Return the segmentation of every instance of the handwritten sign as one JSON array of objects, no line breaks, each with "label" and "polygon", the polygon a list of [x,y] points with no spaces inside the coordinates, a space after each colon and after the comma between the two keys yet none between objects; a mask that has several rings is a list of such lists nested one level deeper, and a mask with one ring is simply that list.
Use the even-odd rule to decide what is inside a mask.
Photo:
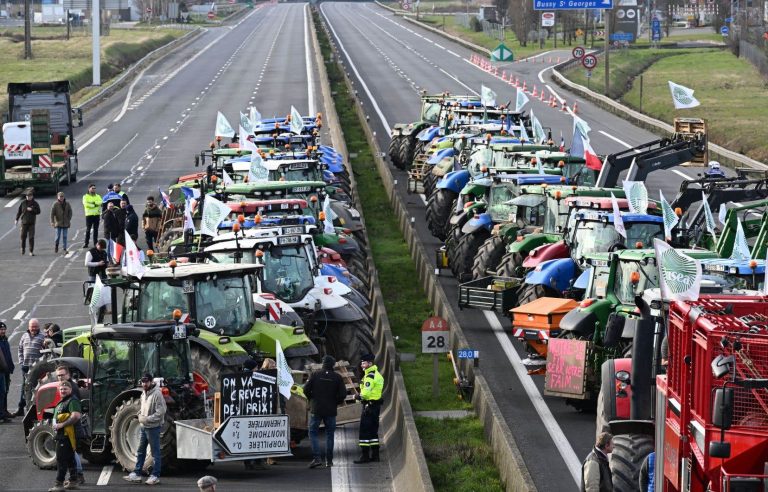
[{"label": "handwritten sign", "polygon": [[545,395],[584,398],[586,376],[585,378],[586,359],[589,343],[588,341],[580,340],[554,338],[549,340],[548,347],[545,386]]},{"label": "handwritten sign", "polygon": [[276,381],[277,373],[276,369],[253,372],[245,372],[237,374],[222,375],[221,390],[222,419],[234,416],[242,416],[265,415],[278,413],[278,393]]}]

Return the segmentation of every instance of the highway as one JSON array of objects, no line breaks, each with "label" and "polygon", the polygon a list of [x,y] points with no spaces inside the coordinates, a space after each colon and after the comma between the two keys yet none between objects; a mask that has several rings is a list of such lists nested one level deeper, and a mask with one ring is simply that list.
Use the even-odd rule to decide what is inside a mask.
[{"label": "highway", "polygon": [[[180,175],[194,171],[194,156],[212,142],[217,111],[223,112],[235,126],[239,112],[254,104],[265,118],[289,114],[291,104],[305,115],[324,110],[326,102],[322,99],[309,30],[309,8],[304,4],[264,4],[228,25],[208,29],[190,44],[146,68],[135,80],[84,117],[85,125],[75,132],[80,151],[78,182],[63,189],[75,212],[70,232],[70,253],[54,255],[53,232],[47,220],[54,196],[37,196],[43,213],[38,217],[35,257],[19,255],[19,230],[12,225],[20,198],[7,197],[0,200],[0,261],[4,294],[0,299],[0,318],[8,325],[13,355],[29,318],[55,322],[65,328],[89,323],[81,286],[87,276],[83,263],[86,250],[82,249],[85,223],[80,200],[88,183],[93,182],[102,195],[110,183],[120,182],[141,216],[146,195],[158,196],[158,187],[165,187]],[[306,469],[311,458],[308,439],[295,450],[296,458],[278,460],[278,464],[262,470],[246,471],[240,463],[218,465],[187,475],[163,474],[162,490],[194,490],[196,479],[208,472],[218,477],[220,490],[254,490],[254,483],[266,489],[330,490],[342,483],[347,489],[357,483],[347,464],[357,457],[355,427],[337,433],[337,452],[334,469]],[[0,473],[3,490],[45,490],[53,484],[55,472],[38,470],[28,458],[19,418],[13,424],[0,424]],[[125,490],[134,488],[121,479],[123,472],[116,466],[98,467],[86,464],[86,477],[89,487],[97,484]],[[383,462],[381,467],[364,467],[374,489],[387,488],[388,467]],[[18,400],[20,369],[16,369],[7,407],[14,411]],[[142,234],[138,246],[146,247]]]},{"label": "highway", "polygon": [[[473,53],[459,44],[413,24],[372,3],[322,3],[321,9],[342,58],[346,72],[352,77],[356,92],[368,116],[380,149],[385,152],[389,144],[389,129],[396,123],[409,123],[419,118],[419,91],[478,95],[483,84],[497,93],[497,104],[515,100],[515,88],[501,80],[502,72],[513,73],[526,82],[529,89],[546,89],[546,102],[551,94],[573,107],[574,97],[550,82],[546,76],[552,65],[571,56],[570,49],[546,53],[535,62],[498,63],[498,77],[469,62]],[[509,320],[488,312],[456,309],[461,325],[472,348],[480,351],[480,363],[538,489],[543,490],[571,490],[580,480],[581,462],[594,444],[594,413],[578,413],[561,399],[543,397],[543,376],[527,376],[519,360],[526,357],[521,343],[511,337]],[[600,155],[623,150],[653,140],[658,137],[586,102],[578,100],[578,115],[591,126],[590,138],[593,147]],[[425,201],[423,196],[406,193],[407,175],[393,168],[399,191],[415,221],[417,233],[429,252],[442,245],[427,230],[424,218]],[[559,141],[561,134],[569,148],[573,122],[572,114],[532,98],[526,110],[533,110],[545,127],[551,127],[554,140]],[[682,180],[695,177],[697,169],[676,168],[652,174],[646,182],[651,198],[656,198],[660,188],[666,197],[674,197]],[[447,272],[441,276],[440,282],[449,298],[456,298],[457,283]]]}]

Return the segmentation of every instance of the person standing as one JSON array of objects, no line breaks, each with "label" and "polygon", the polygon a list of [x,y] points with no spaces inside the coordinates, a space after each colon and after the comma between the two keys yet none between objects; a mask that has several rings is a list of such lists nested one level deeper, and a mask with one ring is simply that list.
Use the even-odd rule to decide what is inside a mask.
[{"label": "person standing", "polygon": [[22,373],[21,393],[17,412],[15,415],[20,417],[24,416],[24,410],[26,405],[25,396],[25,386],[29,383],[25,380],[31,366],[41,358],[41,351],[45,338],[44,334],[40,332],[40,327],[38,319],[33,318],[28,321],[28,329],[22,336],[19,342],[18,349],[18,360],[21,365]]},{"label": "person standing", "polygon": [[96,246],[102,205],[102,197],[96,193],[96,185],[89,182],[87,193],[83,195],[82,200],[86,221],[85,241],[82,249],[87,249],[90,241],[91,232],[93,232],[93,245]]},{"label": "person standing", "polygon": [[41,210],[39,204],[34,199],[33,193],[30,189],[26,194],[25,200],[21,201],[18,208],[15,220],[15,226],[21,219],[21,231],[20,235],[21,241],[21,254],[24,255],[25,253],[27,238],[29,238],[29,255],[34,257],[34,244],[36,216],[39,215]]},{"label": "person standing", "polygon": [[94,248],[90,249],[86,254],[84,263],[88,271],[89,282],[90,281],[94,283],[97,275],[102,279],[106,278],[106,270],[108,263],[107,244],[105,239],[99,239]]},{"label": "person standing", "polygon": [[129,475],[123,477],[125,481],[141,483],[141,473],[146,457],[147,445],[149,444],[154,459],[152,473],[144,484],[155,485],[160,482],[161,462],[160,436],[164,421],[167,407],[159,386],[154,382],[151,374],[145,373],[141,379],[142,386],[141,403],[138,417],[141,429],[140,443],[137,452],[137,460],[135,468]]},{"label": "person standing", "polygon": [[607,432],[602,432],[597,438],[595,446],[586,458],[582,466],[582,479],[581,490],[584,492],[613,492],[612,476],[609,464],[608,455],[613,451],[613,435]]},{"label": "person standing", "polygon": [[71,226],[72,210],[70,203],[66,200],[63,192],[57,193],[57,199],[51,207],[50,218],[51,226],[55,228],[55,243],[54,247],[55,253],[58,253],[60,241],[63,235],[63,251],[66,255],[68,247],[68,230]]},{"label": "person standing", "polygon": [[639,482],[640,492],[655,492],[655,451],[653,451],[647,455],[642,464],[639,475]]},{"label": "person standing", "polygon": [[9,342],[7,336],[7,328],[4,322],[0,322],[0,419],[5,423],[10,422],[10,418],[14,416],[7,411],[7,396],[10,383],[10,377],[13,372],[15,367],[12,358]]},{"label": "person standing", "polygon": [[118,232],[115,241],[125,247],[125,234],[127,222],[128,212],[128,207],[129,203],[126,199],[121,199],[119,208],[113,211],[117,221],[116,227]]},{"label": "person standing", "polygon": [[363,406],[359,429],[359,444],[362,456],[353,463],[358,464],[379,461],[379,455],[380,445],[378,437],[379,418],[382,402],[382,396],[384,384],[384,380],[377,367],[374,363],[374,354],[366,354],[361,357],[361,366],[364,372],[361,382],[359,398],[362,402]]},{"label": "person standing", "polygon": [[162,212],[156,204],[153,196],[148,196],[146,200],[146,207],[142,217],[142,228],[145,233],[145,237],[147,244],[147,249],[154,250],[155,241],[157,240],[162,221]]},{"label": "person standing", "polygon": [[311,468],[322,466],[320,447],[318,436],[320,423],[324,422],[326,435],[326,456],[325,467],[333,467],[333,460],[334,440],[336,424],[337,406],[343,402],[346,397],[346,387],[340,375],[334,371],[335,359],[329,355],[325,355],[322,360],[322,369],[312,374],[310,378],[304,387],[304,394],[311,402],[311,413],[309,433],[311,440],[313,459],[309,466]]},{"label": "person standing", "polygon": [[[76,441],[75,432],[75,427],[81,417],[82,411],[80,401],[72,395],[72,387],[70,381],[59,381],[59,394],[62,400],[55,406],[53,417],[53,428],[55,432],[57,471],[56,480],[54,485],[47,492],[59,492],[72,489],[77,489],[77,472],[75,458]],[[70,480],[65,482],[67,471],[69,471]]]},{"label": "person standing", "polygon": [[200,492],[216,492],[216,485],[218,481],[215,477],[208,475],[202,477],[197,481],[197,485]]},{"label": "person standing", "polygon": [[127,204],[126,209],[125,229],[126,231],[134,242],[135,243],[137,241],[138,235],[139,218],[131,204]]},{"label": "person standing", "polygon": [[131,203],[127,194],[121,190],[121,183],[118,182],[113,185],[112,191],[118,195],[120,196],[121,200],[125,200],[127,203]]},{"label": "person standing", "polygon": [[[65,381],[69,382],[71,386],[72,396],[78,400],[81,400],[78,384],[72,379],[71,370],[67,365],[61,364],[56,367],[55,373],[57,381],[61,382]],[[77,476],[76,482],[70,475],[70,481],[75,482],[79,485],[84,485],[85,481],[82,464],[82,458],[75,448],[74,454]]]},{"label": "person standing", "polygon": [[114,203],[108,201],[106,209],[103,212],[101,217],[103,222],[104,234],[105,238],[109,240],[116,241],[120,235],[120,227],[116,213]]}]

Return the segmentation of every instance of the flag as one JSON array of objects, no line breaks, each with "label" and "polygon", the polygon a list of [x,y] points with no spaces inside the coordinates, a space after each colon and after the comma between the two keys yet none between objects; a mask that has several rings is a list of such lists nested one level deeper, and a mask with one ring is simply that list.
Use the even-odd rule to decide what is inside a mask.
[{"label": "flag", "polygon": [[730,259],[735,260],[749,260],[751,257],[750,249],[745,235],[741,220],[737,219],[737,226],[736,235]]},{"label": "flag", "polygon": [[529,141],[530,140],[528,135],[524,123],[523,125],[521,120],[521,122],[520,129],[521,127],[520,136],[521,140],[525,141]]},{"label": "flag", "polygon": [[627,235],[626,231],[620,211],[618,203],[612,191],[611,193],[611,201],[613,209],[614,226],[616,231],[620,234],[626,239]]},{"label": "flag", "polygon": [[145,268],[141,260],[138,248],[126,230],[125,232],[125,241],[126,245],[125,256],[125,270],[127,274],[132,275],[140,279],[144,276]]},{"label": "flag", "polygon": [[192,217],[192,205],[191,201],[188,197],[185,202],[184,217],[185,218],[183,228],[184,231],[191,229],[194,235],[196,231]]},{"label": "flag", "polygon": [[660,199],[662,207],[664,228],[665,232],[665,236],[666,240],[671,240],[672,236],[672,231],[675,226],[679,223],[679,218],[674,211],[669,203],[665,199],[661,190],[659,190],[660,195]]},{"label": "flag", "polygon": [[325,215],[324,226],[324,233],[331,233],[335,232],[333,222],[337,217],[337,216],[331,207],[329,195],[326,195],[323,204],[323,211]]},{"label": "flag", "polygon": [[517,89],[516,104],[516,112],[521,112],[523,108],[529,101],[529,99],[525,93],[519,88]]},{"label": "flag", "polygon": [[111,303],[111,289],[103,284],[99,275],[96,276],[89,306],[90,313],[94,314],[98,311],[100,307]]},{"label": "flag", "polygon": [[585,142],[589,142],[588,134],[591,129],[587,122],[579,117],[574,115],[573,126],[573,133],[572,142],[570,150],[570,154],[573,156],[584,156],[585,152]]},{"label": "flag", "polygon": [[725,226],[726,224],[727,211],[726,207],[724,203],[721,203],[719,208],[718,217],[718,221],[719,221],[721,225]]},{"label": "flag", "polygon": [[267,182],[269,179],[269,172],[263,164],[263,159],[258,152],[251,153],[251,159],[248,174],[248,183],[263,182]]},{"label": "flag", "polygon": [[200,196],[200,190],[196,188],[187,187],[183,185],[180,189],[187,199],[198,199]]},{"label": "flag", "polygon": [[277,373],[277,380],[279,391],[286,399],[290,399],[291,395],[291,388],[293,385],[293,379],[290,367],[288,364],[282,349],[280,341],[276,340],[276,344],[275,349],[276,353]]},{"label": "flag", "polygon": [[537,174],[545,174],[545,172],[543,166],[544,161],[546,160],[544,156],[546,154],[542,151],[537,151],[535,152],[536,164]]},{"label": "flag", "polygon": [[245,131],[245,130],[241,125],[239,128],[239,136],[238,140],[240,149],[249,151],[252,153],[258,152],[258,147],[250,140],[248,138],[250,135],[250,133]]},{"label": "flag", "polygon": [[600,171],[602,168],[602,162],[598,155],[594,151],[589,140],[583,142],[584,149],[584,153],[583,157],[586,163],[586,167],[593,170]]},{"label": "flag", "polygon": [[648,204],[648,192],[643,182],[639,181],[625,181],[623,183],[623,188],[625,192],[625,195],[628,201],[630,212],[640,214],[647,214]]},{"label": "flag", "polygon": [[293,133],[298,135],[302,133],[304,126],[303,119],[301,115],[295,107],[291,105],[291,114],[290,131]]},{"label": "flag", "polygon": [[256,128],[261,122],[262,117],[260,113],[256,108],[255,106],[250,106],[249,109],[249,118],[251,122],[252,128]]},{"label": "flag", "polygon": [[158,185],[158,190],[160,194],[163,204],[166,208],[170,206],[170,198],[167,193],[165,193]]},{"label": "flag", "polygon": [[217,117],[215,133],[214,137],[233,137],[235,134],[233,130],[225,116],[221,112],[217,112]]},{"label": "flag", "polygon": [[699,295],[702,271],[700,262],[684,254],[677,251],[665,242],[654,238],[654,246],[657,264],[659,268],[659,282],[663,300],[697,300]]},{"label": "flag", "polygon": [[704,209],[706,229],[707,229],[713,237],[716,242],[717,238],[715,230],[716,224],[711,210],[709,204],[702,190],[702,200]]},{"label": "flag", "polygon": [[252,121],[250,119],[249,115],[242,112],[240,112],[240,134],[244,131],[249,134],[253,133],[254,129]]},{"label": "flag", "polygon": [[497,94],[493,90],[483,85],[481,87],[481,104],[484,106],[496,106],[496,100]]},{"label": "flag", "polygon": [[120,244],[115,241],[110,239],[108,245],[108,253],[116,264],[121,263],[122,257],[124,250],[124,246]]},{"label": "flag", "polygon": [[534,135],[534,139],[536,143],[540,144],[546,141],[546,135],[542,126],[539,120],[535,116],[532,109],[530,115],[532,130]]},{"label": "flag", "polygon": [[234,182],[228,174],[225,169],[222,169],[222,178],[224,185],[225,186],[229,186],[234,184]]},{"label": "flag", "polygon": [[559,148],[560,153],[565,151],[565,143],[564,138],[561,131],[561,140]]},{"label": "flag", "polygon": [[200,233],[216,237],[219,224],[231,213],[231,209],[228,206],[211,196],[207,196],[205,200],[203,212],[201,220]]},{"label": "flag", "polygon": [[700,102],[693,96],[694,90],[688,88],[678,84],[673,83],[672,81],[668,81],[675,109],[684,109],[696,107],[700,105]]}]

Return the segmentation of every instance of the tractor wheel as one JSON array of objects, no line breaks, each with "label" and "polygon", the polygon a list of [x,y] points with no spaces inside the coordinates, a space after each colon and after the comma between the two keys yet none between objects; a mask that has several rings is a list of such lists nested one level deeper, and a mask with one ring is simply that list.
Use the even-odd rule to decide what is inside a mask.
[{"label": "tractor wheel", "polygon": [[540,284],[524,284],[520,292],[517,305],[520,306],[527,304],[537,299],[544,297],[551,297],[562,298],[562,294],[553,288]]},{"label": "tractor wheel", "polygon": [[82,454],[85,459],[91,464],[99,466],[107,465],[113,462],[115,458],[112,449],[111,442],[107,442],[105,448],[102,452],[91,452],[90,449],[86,449]]},{"label": "tractor wheel", "polygon": [[56,447],[55,434],[51,425],[47,423],[38,422],[30,431],[27,437],[27,449],[32,461],[38,468],[46,470],[51,469],[56,469],[57,465],[56,456]]},{"label": "tractor wheel", "polygon": [[38,359],[30,368],[26,376],[26,382],[24,390],[25,394],[25,401],[31,405],[35,400],[34,396],[37,388],[43,379],[45,379],[44,383],[54,381],[49,376],[51,372],[55,371],[57,363],[55,359]]},{"label": "tractor wheel", "polygon": [[408,148],[409,146],[409,141],[407,137],[401,137],[399,144],[398,153],[398,169],[404,170],[407,169],[411,162],[407,160],[409,152]]},{"label": "tractor wheel", "polygon": [[423,193],[427,199],[432,195],[435,190],[436,181],[437,181],[436,176],[431,173],[432,169],[428,168],[423,177],[422,181]]},{"label": "tractor wheel", "polygon": [[614,446],[612,454],[610,456],[610,467],[612,472],[613,490],[617,492],[632,492],[637,491],[640,468],[647,455],[654,450],[654,443],[653,436],[645,434],[625,434],[614,436],[613,440]]},{"label": "tractor wheel", "polygon": [[472,278],[475,279],[486,277],[489,271],[495,271],[498,266],[501,259],[505,252],[505,242],[503,238],[495,235],[487,239],[480,248],[474,258],[472,269]]},{"label": "tractor wheel", "polygon": [[393,165],[398,168],[402,170],[402,165],[400,161],[400,156],[399,154],[400,150],[401,136],[393,136],[390,142],[388,150],[388,154]]},{"label": "tractor wheel", "polygon": [[428,199],[426,211],[426,219],[428,228],[433,236],[443,241],[446,239],[450,225],[449,220],[453,213],[454,205],[457,195],[453,191],[445,189],[438,189]]},{"label": "tractor wheel", "polygon": [[410,136],[408,137],[404,137],[401,144],[401,156],[403,164],[403,169],[408,169],[411,165],[413,161],[416,154],[416,147],[419,142],[416,141],[414,137]]},{"label": "tractor wheel", "polygon": [[[125,471],[133,471],[135,467],[136,463],[137,450],[140,442],[140,425],[138,419],[138,414],[141,406],[139,398],[129,398],[119,405],[113,414],[112,423],[110,429],[110,440],[116,460]],[[144,467],[145,472],[151,470],[153,459],[150,448],[148,449]]]},{"label": "tractor wheel", "polygon": [[451,260],[450,266],[455,276],[460,282],[472,275],[473,261],[478,251],[490,236],[490,232],[485,229],[480,229],[470,234],[466,234],[458,241],[454,256]]},{"label": "tractor wheel", "polygon": [[220,381],[220,377],[226,367],[218,361],[208,349],[196,344],[190,345],[191,353],[191,367],[192,371],[202,378],[209,385],[209,394],[212,395],[215,391],[219,391],[218,385]]},{"label": "tractor wheel", "polygon": [[361,355],[374,352],[374,343],[371,324],[367,320],[363,319],[354,322],[338,323],[329,324],[325,332],[326,346],[326,352],[338,360],[347,360],[351,367],[358,367]]},{"label": "tractor wheel", "polygon": [[507,252],[502,257],[497,267],[496,274],[498,276],[519,278],[524,276],[525,270],[522,264],[524,257],[518,252]]},{"label": "tractor wheel", "polygon": [[368,276],[368,268],[366,263],[357,258],[353,258],[347,261],[347,266],[352,274],[358,277],[364,278]]}]

